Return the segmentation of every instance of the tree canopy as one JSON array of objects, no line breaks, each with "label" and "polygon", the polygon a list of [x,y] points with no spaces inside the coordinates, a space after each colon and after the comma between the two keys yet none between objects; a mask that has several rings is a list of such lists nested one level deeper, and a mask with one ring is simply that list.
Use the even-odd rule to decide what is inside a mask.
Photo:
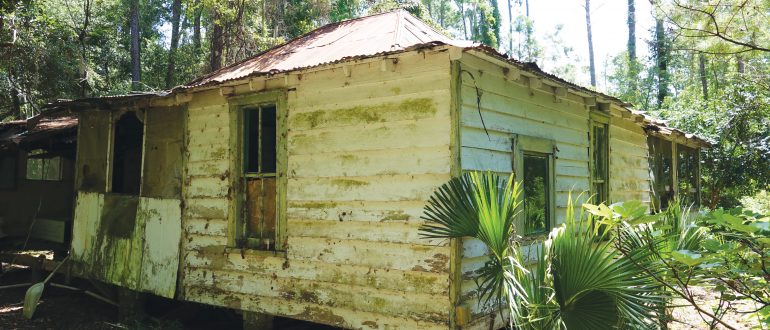
[{"label": "tree canopy", "polygon": [[[268,48],[329,23],[402,7],[450,36],[484,43],[524,62],[535,62],[541,67],[570,81],[587,81],[589,67],[583,63],[590,54],[579,54],[564,42],[563,26],[539,26],[529,13],[529,0],[285,0],[46,0],[6,0],[0,4],[0,120],[23,119],[40,113],[42,105],[54,100],[119,94],[167,89],[227,65],[248,58]],[[741,196],[750,195],[770,185],[770,81],[770,2],[766,0],[654,0],[654,13],[639,13],[633,0],[628,0],[627,24],[617,29],[628,29],[628,40],[616,40],[628,49],[613,58],[604,70],[596,70],[597,81],[607,81],[605,92],[635,104],[636,108],[670,121],[671,125],[708,138],[715,145],[703,154],[705,205],[737,205]],[[636,31],[638,16],[653,14],[656,24],[652,31]],[[646,40],[649,56],[636,54]],[[589,17],[577,11],[574,19],[582,21]],[[534,30],[551,32],[538,37]],[[593,2],[585,1],[587,15]]]}]

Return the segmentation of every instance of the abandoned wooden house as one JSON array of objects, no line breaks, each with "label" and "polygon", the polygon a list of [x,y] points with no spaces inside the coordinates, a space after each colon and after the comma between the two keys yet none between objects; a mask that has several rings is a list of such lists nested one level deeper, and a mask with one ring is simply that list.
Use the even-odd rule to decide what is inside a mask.
[{"label": "abandoned wooden house", "polygon": [[418,232],[424,205],[435,189],[463,171],[478,170],[512,173],[524,183],[526,202],[537,212],[524,220],[527,235],[541,235],[563,220],[569,192],[589,191],[602,201],[641,200],[658,206],[677,194],[691,198],[698,195],[698,150],[707,142],[644,116],[618,99],[570,83],[541,71],[536,65],[518,62],[486,46],[451,40],[404,11],[396,11],[327,25],[258,55],[161,94],[143,94],[57,103],[79,113],[80,125],[75,188],[77,192],[72,258],[81,275],[142,292],[236,309],[261,321],[275,315],[350,328],[406,329],[489,328],[491,310],[477,304],[472,274],[486,261],[482,245],[472,240],[426,240]]},{"label": "abandoned wooden house", "polygon": [[77,117],[71,113],[58,111],[44,114],[25,120],[0,123],[0,247],[13,250],[20,247],[31,249],[50,249],[65,255],[69,248],[69,234],[72,222],[72,215],[74,204],[74,194],[73,190],[77,124]]}]

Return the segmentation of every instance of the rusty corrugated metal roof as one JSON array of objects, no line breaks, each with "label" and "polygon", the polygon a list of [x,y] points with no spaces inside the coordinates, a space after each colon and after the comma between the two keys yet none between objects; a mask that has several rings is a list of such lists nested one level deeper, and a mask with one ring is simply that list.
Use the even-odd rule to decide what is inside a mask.
[{"label": "rusty corrugated metal roof", "polygon": [[77,116],[68,111],[53,111],[44,113],[26,120],[3,123],[0,126],[0,151],[13,150],[16,146],[23,145],[33,144],[46,139],[59,139],[67,143],[71,143],[75,141],[78,122]]},{"label": "rusty corrugated metal roof", "polygon": [[416,45],[432,43],[439,43],[455,45],[463,47],[472,45],[472,42],[456,41],[440,33],[404,10],[396,10],[380,14],[329,24],[268,50],[242,62],[223,68],[213,73],[190,82],[186,87],[193,87],[243,78],[258,73],[289,71],[337,61],[342,59],[405,50]]},{"label": "rusty corrugated metal roof", "polygon": [[654,118],[644,112],[633,110],[631,104],[617,98],[568,81],[544,71],[534,63],[520,62],[490,47],[469,41],[454,40],[442,34],[403,9],[329,24],[263,52],[241,62],[230,65],[170,91],[164,91],[157,93],[145,93],[54,102],[51,106],[80,103],[92,103],[96,102],[109,103],[144,98],[162,97],[178,92],[205,86],[215,86],[221,83],[264,74],[275,74],[357,59],[394,54],[420,49],[446,45],[458,47],[466,51],[477,51],[507,62],[523,70],[547,79],[561,83],[572,89],[600,97],[619,105],[633,116],[637,116],[643,119],[642,126],[648,128],[657,127],[657,131],[665,135],[680,135],[704,145],[709,145],[708,141],[699,137],[668,126],[665,122]]}]

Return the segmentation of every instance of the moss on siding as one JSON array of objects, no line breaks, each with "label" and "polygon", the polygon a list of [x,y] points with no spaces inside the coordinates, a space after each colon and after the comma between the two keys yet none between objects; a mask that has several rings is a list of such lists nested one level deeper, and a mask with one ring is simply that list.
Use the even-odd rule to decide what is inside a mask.
[{"label": "moss on siding", "polygon": [[305,202],[289,201],[288,207],[293,208],[319,209],[335,208],[337,204],[333,202]]},{"label": "moss on siding", "polygon": [[435,103],[430,98],[419,98],[405,100],[401,102],[391,102],[368,106],[361,106],[338,109],[327,109],[314,111],[295,115],[290,118],[289,127],[296,129],[311,129],[319,127],[330,127],[347,125],[364,124],[402,120],[412,120],[431,117],[435,115],[437,111]]},{"label": "moss on siding", "polygon": [[402,211],[388,211],[387,215],[380,220],[383,221],[399,221],[408,220],[410,216]]},{"label": "moss on siding", "polygon": [[356,187],[366,186],[370,183],[365,181],[360,180],[346,179],[332,179],[331,184],[341,188],[344,189],[350,189]]}]

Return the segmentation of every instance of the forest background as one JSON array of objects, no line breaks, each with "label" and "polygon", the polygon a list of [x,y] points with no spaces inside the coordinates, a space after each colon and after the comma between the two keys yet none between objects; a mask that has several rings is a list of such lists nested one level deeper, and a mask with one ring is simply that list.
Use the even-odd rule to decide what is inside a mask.
[{"label": "forest background", "polygon": [[[168,89],[257,53],[326,24],[402,7],[451,37],[482,42],[520,61],[533,62],[545,70],[573,82],[616,96],[633,104],[635,108],[669,121],[670,125],[707,138],[714,146],[702,153],[703,206],[732,207],[742,203],[758,212],[770,213],[770,49],[770,0],[602,0],[550,0],[546,1],[510,0],[57,0],[0,0],[0,121],[29,118],[40,113],[46,103],[56,100],[120,94]],[[602,34],[610,29],[623,38],[599,38],[598,49],[610,50],[594,54],[594,33]],[[565,18],[565,25],[553,17]]]}]

